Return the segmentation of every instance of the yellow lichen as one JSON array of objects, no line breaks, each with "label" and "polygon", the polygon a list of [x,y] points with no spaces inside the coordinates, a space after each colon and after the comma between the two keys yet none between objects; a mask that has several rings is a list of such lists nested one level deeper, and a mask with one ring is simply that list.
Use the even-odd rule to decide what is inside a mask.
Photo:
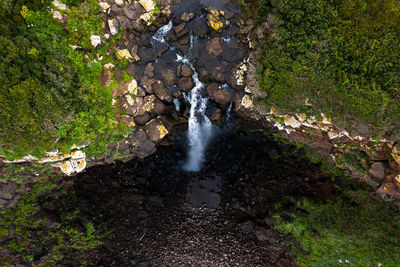
[{"label": "yellow lichen", "polygon": [[157,125],[157,130],[159,131],[160,135],[160,139],[161,139],[167,135],[168,133],[168,131],[162,123],[161,125]]},{"label": "yellow lichen", "polygon": [[221,27],[222,22],[219,21],[217,22],[210,21],[210,25],[214,30],[218,31]]},{"label": "yellow lichen", "polygon": [[132,57],[128,49],[121,49],[123,50],[118,50],[117,53],[120,58],[131,59],[132,59]]}]

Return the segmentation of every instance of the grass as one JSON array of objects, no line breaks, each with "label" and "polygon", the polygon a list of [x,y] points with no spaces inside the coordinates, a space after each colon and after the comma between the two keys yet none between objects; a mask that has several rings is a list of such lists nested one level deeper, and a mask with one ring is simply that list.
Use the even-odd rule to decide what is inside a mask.
[{"label": "grass", "polygon": [[302,212],[304,216],[297,216],[293,214],[290,220],[283,220],[279,214],[275,215],[276,221],[276,228],[293,237],[297,241],[292,243],[292,248],[300,266],[339,266],[343,263],[348,263],[352,266],[397,266],[400,261],[400,223],[399,208],[383,201],[370,190],[345,190],[325,203],[315,203],[305,200],[296,204],[296,210]]}]

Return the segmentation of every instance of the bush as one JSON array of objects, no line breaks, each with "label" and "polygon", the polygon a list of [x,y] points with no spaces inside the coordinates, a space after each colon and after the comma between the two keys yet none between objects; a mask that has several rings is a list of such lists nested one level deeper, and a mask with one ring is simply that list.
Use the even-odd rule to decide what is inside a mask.
[{"label": "bush", "polygon": [[[111,103],[111,92],[101,87],[99,79],[102,68],[102,61],[95,61],[89,39],[91,34],[101,32],[102,15],[97,1],[93,0],[83,1],[68,11],[69,20],[66,27],[54,19],[45,7],[49,4],[45,0],[38,5],[31,4],[39,1],[19,1],[12,2],[6,1],[0,2],[0,81],[0,121],[1,125],[0,138],[0,153],[10,159],[20,158],[28,153],[40,157],[46,151],[57,149],[67,152],[73,144],[92,143],[87,151],[90,155],[101,154],[107,150],[105,146],[109,140],[117,139],[124,133],[124,126],[116,121]],[[83,46],[88,53],[71,49],[70,44]]]},{"label": "bush", "polygon": [[333,118],[335,123],[351,130],[351,124],[358,122],[373,126],[365,134],[381,135],[385,133],[391,137],[399,137],[400,105],[399,101],[400,61],[397,56],[400,52],[400,8],[396,0],[357,0],[335,1],[311,0],[289,1],[259,0],[255,7],[258,11],[257,16],[259,23],[265,21],[270,9],[276,15],[275,24],[277,28],[270,30],[276,33],[276,37],[271,36],[264,40],[259,59],[259,79],[262,87],[269,95],[264,101],[275,105],[283,111],[295,111],[303,106],[306,98],[312,104],[314,113],[322,112]]}]

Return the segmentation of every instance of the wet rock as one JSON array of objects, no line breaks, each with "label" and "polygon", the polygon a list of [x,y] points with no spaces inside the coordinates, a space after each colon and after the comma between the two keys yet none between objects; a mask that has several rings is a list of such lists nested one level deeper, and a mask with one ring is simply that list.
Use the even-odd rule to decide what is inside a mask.
[{"label": "wet rock", "polygon": [[110,32],[113,36],[114,35],[118,34],[119,30],[119,23],[117,19],[115,18],[111,19],[108,20],[108,21]]},{"label": "wet rock", "polygon": [[168,51],[169,48],[167,44],[165,43],[157,43],[154,48],[155,52],[157,56],[157,57],[161,57],[164,53]]},{"label": "wet rock", "polygon": [[371,167],[368,172],[369,174],[370,175],[378,181],[382,181],[385,177],[385,168],[383,163],[381,162],[376,162],[372,164]]},{"label": "wet rock", "polygon": [[244,222],[240,224],[239,225],[243,232],[247,234],[249,234],[253,232],[254,230],[254,223],[251,221],[247,221],[245,222]]},{"label": "wet rock", "polygon": [[177,40],[178,39],[174,31],[170,31],[165,37],[165,39],[167,43],[171,43]]},{"label": "wet rock", "polygon": [[167,102],[171,103],[173,99],[172,93],[170,92],[169,91],[161,81],[157,80],[152,85],[152,89],[156,96],[160,99]]},{"label": "wet rock", "polygon": [[149,63],[146,65],[144,73],[147,77],[152,78],[153,78],[154,72],[154,65],[151,61],[151,63]]},{"label": "wet rock", "polygon": [[216,107],[210,118],[211,121],[220,121],[222,120],[222,116],[221,109],[217,108]]},{"label": "wet rock", "polygon": [[140,126],[144,126],[145,124],[151,120],[151,117],[149,113],[147,112],[143,113],[145,114],[139,116],[135,116],[134,121],[135,119],[136,124]]},{"label": "wet rock", "polygon": [[168,134],[168,131],[161,120],[157,118],[158,119],[153,119],[149,122],[148,122],[144,128],[146,132],[146,133],[151,141],[156,142],[160,141],[164,136]]},{"label": "wet rock", "polygon": [[219,104],[224,105],[228,105],[231,101],[231,96],[225,91],[218,86],[218,84],[211,84],[206,87],[206,89],[207,93],[213,101]]},{"label": "wet rock", "polygon": [[206,24],[206,19],[196,19],[193,23],[191,27],[192,27],[191,29],[194,34],[200,37],[204,37],[207,33],[208,32],[208,28]]},{"label": "wet rock", "polygon": [[166,85],[170,85],[170,86],[174,84],[175,82],[175,73],[169,70],[162,70],[161,72],[161,76],[162,76],[164,81]]},{"label": "wet rock", "polygon": [[143,64],[147,64],[147,63],[155,61],[157,55],[154,53],[152,48],[142,47],[140,47],[138,53],[138,55],[140,59]]},{"label": "wet rock", "polygon": [[187,77],[191,77],[194,73],[192,69],[191,69],[189,65],[184,64],[181,68],[181,70],[180,74],[183,76]]},{"label": "wet rock", "polygon": [[185,29],[186,25],[186,23],[181,23],[181,24],[175,27],[174,30],[176,34],[177,34],[183,30]]},{"label": "wet rock", "polygon": [[180,79],[179,78],[178,85],[183,91],[188,92],[192,89],[194,85],[193,86],[193,82],[192,77],[184,77]]},{"label": "wet rock", "polygon": [[218,56],[223,52],[221,41],[219,37],[214,37],[206,42],[206,44],[205,49],[208,54],[212,55],[217,57]]}]

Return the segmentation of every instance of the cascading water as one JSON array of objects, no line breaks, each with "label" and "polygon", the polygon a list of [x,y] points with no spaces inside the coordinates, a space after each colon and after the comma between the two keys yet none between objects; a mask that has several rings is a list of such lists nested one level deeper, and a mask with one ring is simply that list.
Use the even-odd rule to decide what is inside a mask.
[{"label": "cascading water", "polygon": [[[183,167],[186,171],[191,171],[195,172],[200,171],[202,162],[204,161],[204,155],[206,147],[212,137],[213,127],[211,122],[205,113],[207,108],[208,98],[203,98],[200,91],[204,90],[204,84],[199,80],[198,75],[194,67],[186,57],[182,56],[177,53],[177,61],[188,65],[193,70],[193,74],[192,78],[194,82],[194,86],[188,94],[184,94],[185,99],[190,105],[190,114],[188,124],[188,139],[189,143],[188,158]],[[171,20],[170,22],[159,29],[153,37],[151,41],[155,41],[166,44],[165,37],[173,27]],[[197,39],[191,35],[190,40],[190,50],[192,49]],[[174,99],[174,104],[177,111],[179,112],[180,108],[180,103],[178,99]],[[170,47],[171,51],[177,51],[172,47]]]},{"label": "cascading water", "polygon": [[184,94],[186,101],[190,103],[190,113],[188,125],[188,135],[189,145],[188,158],[183,168],[187,171],[193,171],[195,172],[200,171],[202,162],[204,161],[205,150],[213,134],[213,127],[211,122],[205,113],[207,108],[208,98],[203,98],[200,91],[204,89],[204,84],[198,79],[198,74],[193,66],[188,59],[177,54],[177,61],[187,64],[190,66],[194,73],[192,77],[195,85],[188,95]]}]

